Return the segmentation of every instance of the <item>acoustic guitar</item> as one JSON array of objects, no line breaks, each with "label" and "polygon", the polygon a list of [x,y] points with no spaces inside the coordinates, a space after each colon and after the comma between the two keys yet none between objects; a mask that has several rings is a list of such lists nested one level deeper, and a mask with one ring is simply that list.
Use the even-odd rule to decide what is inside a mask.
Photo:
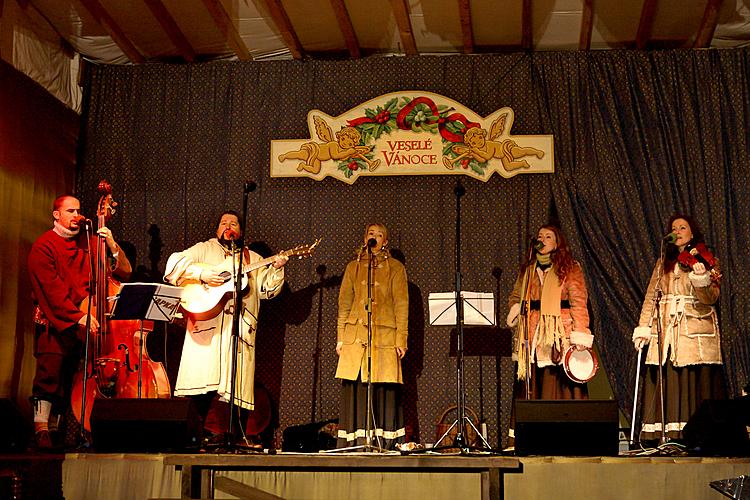
[{"label": "acoustic guitar", "polygon": [[[183,290],[181,301],[181,307],[186,311],[188,315],[196,320],[206,320],[217,316],[223,309],[225,304],[232,296],[235,289],[235,282],[232,278],[232,270],[233,262],[232,257],[227,257],[224,262],[216,265],[196,264],[204,268],[217,270],[225,280],[223,284],[214,286],[194,280],[189,280],[182,284]],[[256,270],[272,264],[278,256],[284,256],[301,259],[310,256],[322,240],[318,238],[313,244],[298,246],[254,263],[243,264],[242,281],[242,287],[243,293],[247,291],[248,281],[248,274]]]}]

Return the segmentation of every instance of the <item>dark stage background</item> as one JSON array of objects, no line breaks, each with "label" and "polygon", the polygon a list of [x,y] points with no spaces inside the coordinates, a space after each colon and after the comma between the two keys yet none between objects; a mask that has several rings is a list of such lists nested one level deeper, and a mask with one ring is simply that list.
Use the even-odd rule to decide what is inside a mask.
[{"label": "dark stage background", "polygon": [[[750,50],[650,52],[622,51],[371,59],[338,62],[301,61],[88,67],[78,189],[92,216],[98,180],[108,178],[122,207],[110,223],[118,237],[132,242],[142,280],[159,279],[168,255],[213,235],[218,214],[225,208],[240,209],[243,182],[251,178],[259,184],[249,201],[249,238],[271,253],[323,236],[323,244],[311,259],[289,263],[287,292],[262,306],[256,373],[278,407],[279,428],[337,417],[339,383],[334,379],[336,304],[340,277],[368,221],[383,221],[391,231],[390,244],[404,259],[409,276],[411,305],[409,350],[405,362],[408,419],[422,441],[434,441],[435,420],[455,399],[455,361],[450,328],[428,326],[427,295],[454,288],[455,176],[364,177],[351,186],[334,180],[271,179],[268,166],[271,139],[307,138],[306,113],[314,108],[334,116],[377,95],[400,90],[428,90],[455,99],[484,116],[506,105],[516,111],[512,134],[554,134],[557,172],[478,181],[463,177],[466,193],[462,200],[463,289],[498,293],[499,324],[504,324],[507,298],[531,233],[548,220],[560,222],[587,273],[593,329],[603,365],[622,410],[629,416],[636,357],[630,339],[668,217],[677,209],[695,214],[722,261],[725,274],[720,305],[724,352],[730,389],[735,395],[750,376],[748,330],[749,293],[744,283],[742,260],[750,241],[748,218],[750,151],[748,140]],[[507,427],[512,379],[509,332],[499,328],[467,332],[467,402],[489,425],[491,443],[497,444]],[[178,359],[181,342],[179,328],[170,328],[169,357]]]}]

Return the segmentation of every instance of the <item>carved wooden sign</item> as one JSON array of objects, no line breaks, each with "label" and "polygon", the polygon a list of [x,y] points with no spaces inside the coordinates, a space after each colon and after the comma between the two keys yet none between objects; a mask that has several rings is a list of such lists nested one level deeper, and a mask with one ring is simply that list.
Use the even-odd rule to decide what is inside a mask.
[{"label": "carved wooden sign", "polygon": [[271,144],[271,177],[309,177],[318,180],[331,176],[350,184],[362,176],[389,175],[427,175],[462,174],[486,181],[496,172],[506,178],[522,173],[554,173],[553,135],[509,135],[515,116],[512,108],[504,107],[483,118],[457,102],[437,94],[421,91],[406,91],[386,94],[366,102],[337,117],[332,117],[318,110],[308,112],[309,139],[273,140]]}]

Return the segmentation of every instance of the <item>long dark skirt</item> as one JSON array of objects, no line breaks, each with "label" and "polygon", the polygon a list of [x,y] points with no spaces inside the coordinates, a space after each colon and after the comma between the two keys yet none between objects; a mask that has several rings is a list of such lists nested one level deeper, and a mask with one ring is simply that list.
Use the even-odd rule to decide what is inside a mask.
[{"label": "long dark skirt", "polygon": [[[669,360],[664,367],[664,384],[665,426],[667,439],[681,439],[684,426],[703,401],[709,399],[723,399],[727,396],[724,385],[722,365],[697,365],[675,368]],[[641,441],[661,439],[662,431],[658,377],[658,367],[654,365],[647,365],[642,395],[642,425],[639,436]]]},{"label": "long dark skirt", "polygon": [[[562,365],[539,367],[533,364],[530,379],[530,400],[585,400],[589,398],[587,384],[574,383],[565,373]],[[514,400],[526,400],[526,380],[516,380],[514,386]],[[508,446],[513,446],[514,442],[515,414],[514,406],[511,410]]]},{"label": "long dark skirt", "polygon": [[[372,383],[372,399],[374,418],[370,425],[371,429],[371,446],[387,449],[394,449],[396,444],[404,441],[405,432],[401,394],[401,384],[395,383]],[[337,448],[357,446],[366,444],[366,418],[367,384],[358,381],[342,380],[338,437]]]}]

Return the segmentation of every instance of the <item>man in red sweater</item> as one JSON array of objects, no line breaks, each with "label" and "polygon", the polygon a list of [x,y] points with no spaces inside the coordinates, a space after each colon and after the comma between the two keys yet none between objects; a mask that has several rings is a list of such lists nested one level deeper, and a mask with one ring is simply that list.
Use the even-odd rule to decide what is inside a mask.
[{"label": "man in red sweater", "polygon": [[[53,204],[54,226],[39,237],[32,246],[28,259],[28,266],[35,305],[36,340],[35,344],[36,370],[32,391],[34,414],[35,439],[38,449],[52,449],[52,441],[49,434],[51,413],[62,415],[69,404],[72,377],[78,369],[87,320],[92,334],[97,334],[99,327],[97,320],[80,309],[81,302],[89,295],[92,264],[96,267],[97,239],[93,237],[87,240],[84,226],[85,220],[80,214],[80,201],[73,196],[64,195],[57,198]],[[131,272],[131,266],[107,227],[102,227],[97,230],[98,237],[104,238],[111,257],[110,268],[118,278],[127,279]],[[59,416],[52,419],[55,426]]]}]

